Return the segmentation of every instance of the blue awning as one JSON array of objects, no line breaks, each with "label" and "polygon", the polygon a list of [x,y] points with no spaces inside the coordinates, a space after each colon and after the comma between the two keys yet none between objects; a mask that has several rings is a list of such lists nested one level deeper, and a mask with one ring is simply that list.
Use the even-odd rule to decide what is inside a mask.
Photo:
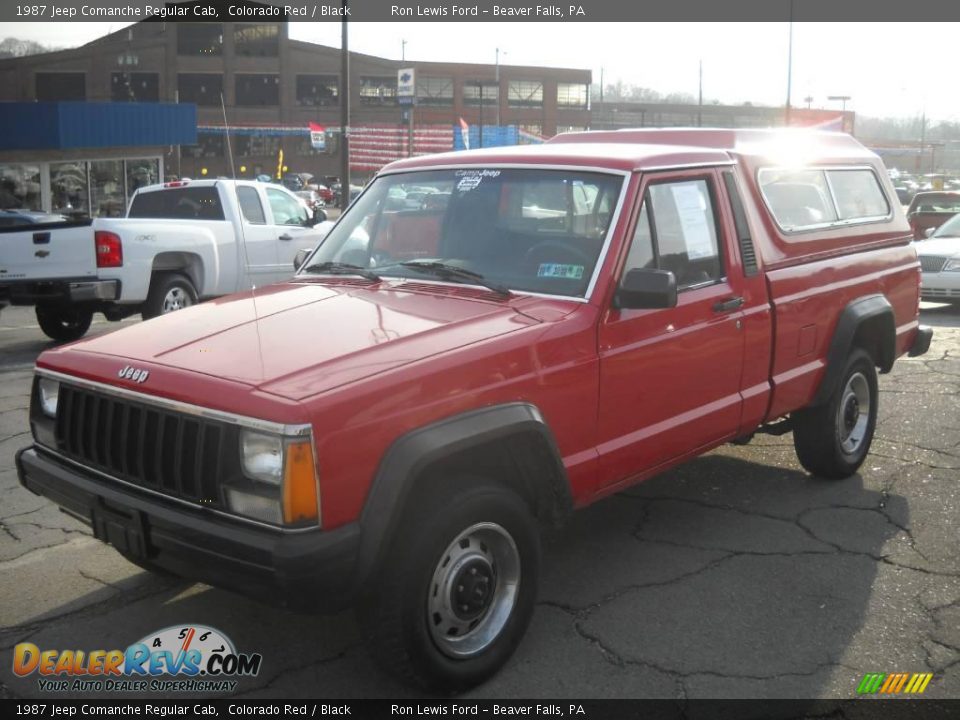
[{"label": "blue awning", "polygon": [[197,144],[197,114],[195,104],[85,102],[72,101],[68,102],[0,102],[0,150],[34,150],[124,147]]}]

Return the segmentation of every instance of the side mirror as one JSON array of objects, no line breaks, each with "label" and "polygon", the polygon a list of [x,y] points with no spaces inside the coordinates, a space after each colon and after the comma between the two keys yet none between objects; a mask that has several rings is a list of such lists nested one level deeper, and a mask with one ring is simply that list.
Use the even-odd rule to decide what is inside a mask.
[{"label": "side mirror", "polygon": [[297,251],[293,261],[293,265],[295,270],[299,270],[306,260],[308,256],[312,253],[313,249],[304,248]]},{"label": "side mirror", "polygon": [[636,269],[628,271],[614,297],[614,307],[622,309],[654,309],[674,307],[677,303],[677,288],[675,275],[670,271],[655,269]]},{"label": "side mirror", "polygon": [[925,238],[930,238],[938,228],[931,227],[924,230],[924,234]]},{"label": "side mirror", "polygon": [[327,214],[321,207],[315,206],[313,209],[313,221],[314,225],[324,222],[328,219]]}]

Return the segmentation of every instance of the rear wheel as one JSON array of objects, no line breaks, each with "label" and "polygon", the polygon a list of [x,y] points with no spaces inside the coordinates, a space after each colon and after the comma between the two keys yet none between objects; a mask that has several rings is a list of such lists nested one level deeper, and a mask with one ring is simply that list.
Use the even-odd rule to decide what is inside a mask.
[{"label": "rear wheel", "polygon": [[873,360],[867,352],[858,348],[850,354],[838,385],[826,403],[819,406],[805,409],[794,414],[794,444],[800,464],[812,474],[831,479],[842,479],[854,474],[865,459],[873,439],[878,407],[878,385],[876,368]]},{"label": "rear wheel", "polygon": [[141,315],[145,320],[179,310],[196,304],[198,300],[198,295],[191,281],[184,275],[177,273],[163,273],[153,276],[147,298],[143,306]]},{"label": "rear wheel", "polygon": [[87,331],[91,325],[93,312],[82,308],[38,305],[35,309],[36,316],[40,327],[47,336],[56,341],[65,342],[76,340],[82,337]]},{"label": "rear wheel", "polygon": [[539,572],[540,543],[536,523],[526,503],[510,489],[476,478],[466,478],[454,488],[443,488],[406,519],[372,586],[359,612],[372,655],[385,670],[427,690],[461,691],[487,680],[509,659],[523,637],[533,612]]}]

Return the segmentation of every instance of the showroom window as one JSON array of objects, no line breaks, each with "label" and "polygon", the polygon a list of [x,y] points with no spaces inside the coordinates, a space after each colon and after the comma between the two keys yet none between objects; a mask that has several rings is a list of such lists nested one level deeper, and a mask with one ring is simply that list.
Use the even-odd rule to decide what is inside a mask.
[{"label": "showroom window", "polygon": [[257,157],[261,156],[276,157],[281,149],[281,138],[278,136],[256,135],[241,135],[231,138],[234,152],[238,157]]},{"label": "showroom window", "polygon": [[464,104],[468,106],[477,106],[481,105],[481,96],[483,106],[497,106],[499,98],[499,86],[495,83],[491,83],[467,80],[463,83]]},{"label": "showroom window", "polygon": [[159,102],[159,73],[139,73],[113,72],[111,76],[111,100],[115,102]]},{"label": "showroom window", "polygon": [[153,159],[132,159],[126,161],[126,179],[128,196],[131,196],[138,188],[160,183],[159,170],[159,159]]},{"label": "showroom window", "polygon": [[176,23],[177,33],[177,55],[200,56],[217,56],[222,55],[223,36],[223,26],[218,23]]},{"label": "showroom window", "polygon": [[234,26],[234,36],[235,54],[239,56],[252,57],[276,57],[279,53],[279,38],[280,32],[279,25],[274,23],[263,23],[261,24],[239,24]]},{"label": "showroom window", "polygon": [[38,72],[35,76],[36,101],[82,101],[86,99],[85,80],[85,72]]},{"label": "showroom window", "polygon": [[361,104],[368,105],[395,105],[397,93],[397,81],[396,77],[361,77],[360,98]]},{"label": "showroom window", "polygon": [[178,100],[182,103],[194,103],[200,106],[215,106],[220,104],[223,87],[223,75],[208,73],[180,73],[178,77]]},{"label": "showroom window", "polygon": [[87,177],[87,162],[77,162],[53,163],[50,166],[51,206],[53,213],[60,213],[70,216],[89,215],[89,193]]},{"label": "showroom window", "polygon": [[122,160],[102,160],[90,162],[89,171],[91,198],[91,214],[98,217],[122,217],[125,213],[125,180]]},{"label": "showroom window", "polygon": [[182,146],[182,150],[183,156],[196,159],[213,158],[221,158],[225,156],[225,140],[223,135],[204,134],[197,135],[198,144],[190,146]]},{"label": "showroom window", "polygon": [[0,165],[0,209],[16,209],[41,210],[41,198],[40,194],[41,180],[40,166],[36,165],[10,164],[12,165]]},{"label": "showroom window", "polygon": [[508,106],[514,108],[543,107],[543,83],[536,81],[517,80],[515,81],[510,81],[508,87]]},{"label": "showroom window", "polygon": [[338,105],[339,84],[337,75],[308,75],[302,74],[296,76],[296,103],[301,106],[333,106]]},{"label": "showroom window", "polygon": [[237,74],[235,79],[236,99],[236,106],[277,106],[279,102],[279,76],[275,74]]},{"label": "showroom window", "polygon": [[416,91],[417,103],[422,106],[452,106],[453,102],[453,82],[452,78],[440,78],[423,77],[417,78],[416,85]]},{"label": "showroom window", "polygon": [[581,83],[558,83],[557,90],[557,107],[581,109],[589,109],[589,85]]}]

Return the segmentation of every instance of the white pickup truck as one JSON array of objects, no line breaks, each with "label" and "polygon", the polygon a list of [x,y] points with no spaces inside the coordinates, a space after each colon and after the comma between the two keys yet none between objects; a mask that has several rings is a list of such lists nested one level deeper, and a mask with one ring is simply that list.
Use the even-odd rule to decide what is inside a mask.
[{"label": "white pickup truck", "polygon": [[94,312],[100,312],[113,321],[139,312],[146,319],[191,305],[198,301],[280,281],[293,275],[296,252],[316,246],[331,226],[321,210],[312,214],[298,198],[283,187],[258,182],[222,180],[184,180],[141,188],[132,196],[126,217],[0,228],[0,299],[16,305],[35,305],[40,328],[51,338],[62,341],[78,339],[88,330]]}]

